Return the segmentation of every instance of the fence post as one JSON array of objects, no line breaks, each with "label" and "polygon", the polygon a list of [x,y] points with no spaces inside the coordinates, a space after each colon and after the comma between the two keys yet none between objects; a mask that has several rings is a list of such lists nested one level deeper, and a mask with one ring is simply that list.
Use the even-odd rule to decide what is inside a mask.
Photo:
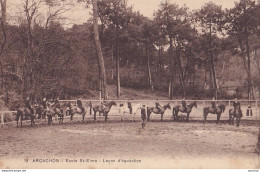
[{"label": "fence post", "polygon": [[4,127],[4,113],[1,113],[1,126]]}]

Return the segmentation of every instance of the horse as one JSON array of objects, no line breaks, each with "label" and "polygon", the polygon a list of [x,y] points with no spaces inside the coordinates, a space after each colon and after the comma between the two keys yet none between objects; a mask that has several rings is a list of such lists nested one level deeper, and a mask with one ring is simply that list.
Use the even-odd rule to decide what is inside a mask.
[{"label": "horse", "polygon": [[230,109],[229,112],[229,124],[232,125],[230,124],[234,125],[234,118],[236,118],[236,126],[239,127],[240,120],[243,115],[242,110],[241,112],[240,107],[236,109]]},{"label": "horse", "polygon": [[179,116],[178,118],[178,114],[179,112],[186,113],[187,113],[186,121],[189,121],[189,116],[191,112],[193,107],[196,107],[197,109],[197,105],[196,101],[191,102],[193,103],[187,105],[185,110],[184,107],[182,105],[178,105],[174,106],[172,112],[174,120],[174,121],[177,120],[178,120]]},{"label": "horse", "polygon": [[211,107],[205,107],[203,110],[204,121],[207,122],[207,118],[206,120],[208,114],[210,113],[213,114],[217,114],[217,122],[216,122],[218,125],[220,118],[221,114],[224,113],[225,109],[225,105],[223,104],[218,105],[220,106],[216,106],[216,109],[214,109]]},{"label": "horse", "polygon": [[[83,111],[80,107],[76,106],[70,106],[69,111],[69,113],[71,117],[70,118],[70,122],[72,122],[73,118],[74,115],[77,114],[82,115],[82,123],[84,120],[85,116],[87,112],[87,107],[84,107],[83,105],[84,111],[83,113]],[[90,109],[91,107],[91,102],[89,105]]]},{"label": "horse", "polygon": [[19,107],[17,108],[16,119],[17,123],[17,127],[18,129],[19,118],[20,120],[21,129],[22,127],[22,119],[23,121],[25,117],[25,120],[28,116],[29,117],[31,121],[31,126],[32,128],[35,123],[35,113],[34,115],[28,107]]},{"label": "horse", "polygon": [[57,120],[57,116],[58,116],[60,120],[59,119],[59,124],[62,124],[63,122],[64,116],[63,112],[63,108],[62,107],[61,108],[59,104],[55,104],[53,105],[49,105],[46,110],[46,114],[48,118],[48,125],[54,124],[53,123],[52,117],[55,117]]},{"label": "horse", "polygon": [[150,121],[150,117],[151,113],[160,114],[161,114],[161,120],[162,122],[164,111],[165,113],[165,110],[169,108],[170,110],[171,108],[170,106],[169,103],[165,105],[159,109],[155,107],[147,107],[147,121],[149,122]]},{"label": "horse", "polygon": [[105,107],[104,109],[103,107],[99,105],[94,105],[96,106],[90,107],[93,109],[94,115],[94,119],[96,122],[96,112],[98,111],[99,113],[103,113],[105,117],[105,121],[107,121],[107,117],[110,110],[113,105],[116,106],[116,102],[114,101],[112,101],[108,103]]},{"label": "horse", "polygon": [[138,109],[141,109],[142,105],[139,103],[134,105],[133,106],[131,102],[127,102],[127,104],[120,104],[119,112],[121,117],[121,121],[123,121],[123,117],[125,113],[133,114],[132,115],[132,121],[135,121],[135,116],[137,112]]}]

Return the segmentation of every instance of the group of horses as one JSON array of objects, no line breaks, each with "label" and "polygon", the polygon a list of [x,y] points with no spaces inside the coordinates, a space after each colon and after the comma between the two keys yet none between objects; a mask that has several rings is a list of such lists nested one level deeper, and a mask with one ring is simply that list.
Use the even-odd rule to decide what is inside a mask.
[{"label": "group of horses", "polygon": [[[17,128],[19,121],[22,128],[22,121],[25,119],[30,119],[32,127],[35,123],[35,119],[48,119],[48,123],[49,125],[53,123],[53,118],[59,119],[59,124],[63,124],[64,115],[70,115],[70,122],[74,121],[73,120],[73,116],[76,114],[82,115],[82,120],[83,122],[89,107],[89,114],[92,115],[92,110],[94,113],[94,119],[96,122],[96,113],[99,112],[99,115],[103,114],[107,122],[109,112],[112,106],[116,106],[117,105],[115,101],[111,101],[107,103],[106,102],[105,106],[99,105],[94,105],[93,107],[91,102],[90,102],[84,106],[84,109],[70,104],[66,103],[61,106],[53,105],[43,109],[43,105],[32,106],[34,113],[26,107],[21,107],[17,108],[16,118],[17,124]],[[183,116],[178,114],[181,112],[186,114],[186,121],[189,121],[189,117],[193,107],[197,107],[196,101],[193,101],[185,107],[181,105],[175,105],[172,109],[173,121],[179,121]],[[139,109],[145,108],[145,106],[139,103],[133,105],[132,102],[128,102],[120,104],[119,109],[119,113],[121,117],[122,122],[124,114],[132,114],[132,120],[135,121],[135,116]],[[143,120],[142,126],[146,121],[148,122],[150,121],[150,117],[152,113],[161,115],[161,121],[163,120],[163,116],[166,110],[171,108],[169,103],[160,107],[160,108],[156,107],[152,107],[146,106],[146,111],[147,118],[142,116],[142,122]],[[207,107],[203,108],[203,112],[204,122],[207,122],[207,118],[208,114],[217,114],[217,119],[216,123],[218,124],[220,119],[221,114],[224,113],[226,105],[222,103],[215,107],[217,108]],[[236,125],[239,126],[240,120],[242,116],[242,111],[236,111],[236,109],[229,109],[229,124],[234,124],[234,120],[236,117]]]}]

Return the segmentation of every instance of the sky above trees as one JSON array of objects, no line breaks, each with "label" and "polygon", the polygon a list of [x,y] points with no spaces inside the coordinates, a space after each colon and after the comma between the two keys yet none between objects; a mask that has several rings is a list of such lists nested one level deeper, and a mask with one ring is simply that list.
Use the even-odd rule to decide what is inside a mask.
[{"label": "sky above trees", "polygon": [[[85,22],[89,19],[90,15],[89,12],[93,10],[89,9],[86,9],[84,3],[77,3],[76,4],[77,0],[71,0],[71,2],[74,2],[72,7],[71,5],[71,9],[63,14],[64,18],[62,24],[63,22],[64,27],[70,27],[74,24],[81,24]],[[199,9],[206,3],[211,1],[218,5],[221,5],[223,9],[228,8],[228,9],[234,7],[234,3],[239,1],[237,0],[169,0],[169,2],[178,4],[180,6],[186,5],[190,10],[195,10]],[[134,11],[140,11],[140,13],[147,17],[152,18],[153,18],[153,15],[154,11],[158,10],[159,6],[162,1],[163,0],[128,0],[128,4],[129,6],[133,6]],[[14,23],[21,19],[19,18],[23,12],[23,5],[21,1],[13,0],[8,0],[7,3],[7,7],[9,22],[10,22]],[[41,10],[42,15],[47,14],[47,9],[43,7],[42,6]]]}]

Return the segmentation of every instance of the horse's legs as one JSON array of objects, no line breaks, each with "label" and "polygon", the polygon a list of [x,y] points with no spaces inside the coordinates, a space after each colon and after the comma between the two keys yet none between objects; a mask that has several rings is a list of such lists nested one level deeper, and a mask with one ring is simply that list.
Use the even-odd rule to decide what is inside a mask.
[{"label": "horse's legs", "polygon": [[73,113],[71,113],[70,122],[71,124],[73,120]]},{"label": "horse's legs", "polygon": [[123,113],[121,112],[120,111],[121,117],[121,123],[123,120],[124,111]]},{"label": "horse's legs", "polygon": [[150,114],[152,113],[148,112],[147,113],[147,121],[150,122]]},{"label": "horse's legs", "polygon": [[189,121],[189,117],[190,113],[187,113],[186,121],[188,122]]},{"label": "horse's legs", "polygon": [[31,127],[33,127],[33,115],[29,116],[31,117]]},{"label": "horse's legs", "polygon": [[240,116],[236,118],[236,126],[239,127],[240,119],[241,117]]},{"label": "horse's legs", "polygon": [[21,128],[24,126],[22,126],[23,114],[20,116],[20,120]]},{"label": "horse's legs", "polygon": [[180,111],[176,110],[175,111],[175,118],[177,122],[178,120],[178,112]]},{"label": "horse's legs", "polygon": [[172,111],[173,121],[175,121],[176,120],[175,115],[174,108]]},{"label": "horse's legs", "polygon": [[232,117],[231,113],[229,111],[229,125],[231,125],[231,121]]},{"label": "horse's legs", "polygon": [[107,122],[107,114],[109,113],[105,112],[104,111],[105,118],[105,122]]},{"label": "horse's legs", "polygon": [[161,113],[161,123],[163,119],[163,113]]},{"label": "horse's legs", "polygon": [[82,113],[82,118],[83,116],[82,121],[83,122],[85,117],[85,113]]},{"label": "horse's legs", "polygon": [[204,122],[207,123],[207,119],[208,111],[207,113],[204,109],[204,115],[203,113],[204,117]]},{"label": "horse's legs", "polygon": [[220,119],[221,113],[219,114],[217,114],[217,119],[216,123],[218,124]]},{"label": "horse's legs", "polygon": [[136,112],[133,113],[132,111],[133,116],[133,120],[135,123],[135,118]]},{"label": "horse's legs", "polygon": [[94,111],[94,121],[96,121],[96,111]]},{"label": "horse's legs", "polygon": [[235,113],[232,118],[232,122],[231,120],[232,124],[233,125],[234,125]]}]

